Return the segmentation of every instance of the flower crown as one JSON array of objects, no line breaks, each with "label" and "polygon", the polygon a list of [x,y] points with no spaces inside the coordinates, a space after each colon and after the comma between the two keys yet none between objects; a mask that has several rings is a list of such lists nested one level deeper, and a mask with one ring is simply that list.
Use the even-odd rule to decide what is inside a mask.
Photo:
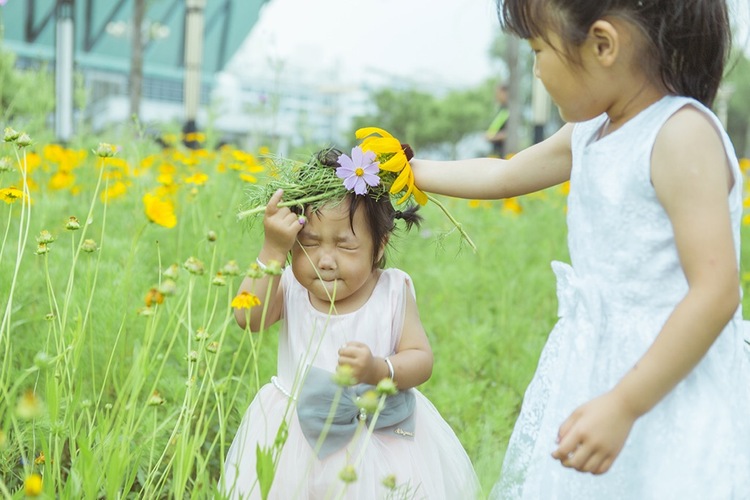
[{"label": "flower crown", "polygon": [[409,160],[413,157],[412,149],[384,130],[376,127],[365,127],[357,130],[354,135],[362,142],[353,148],[350,155],[340,154],[337,160],[338,165],[335,169],[321,163],[319,157],[306,163],[283,158],[273,158],[269,181],[262,185],[254,185],[250,188],[245,206],[237,215],[241,219],[264,212],[267,202],[278,189],[284,189],[283,201],[278,206],[297,207],[310,206],[315,209],[328,203],[341,201],[350,193],[360,196],[370,196],[377,199],[383,196],[394,196],[396,205],[403,204],[411,198],[419,205],[425,205],[429,199],[445,213],[471,247],[476,250],[475,245],[460,225],[438,200],[417,188]]}]

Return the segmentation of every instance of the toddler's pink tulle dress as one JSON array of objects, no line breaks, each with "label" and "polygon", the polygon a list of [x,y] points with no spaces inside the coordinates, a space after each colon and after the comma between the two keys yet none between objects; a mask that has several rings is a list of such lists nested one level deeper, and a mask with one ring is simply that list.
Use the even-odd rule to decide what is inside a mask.
[{"label": "toddler's pink tulle dress", "polygon": [[[357,419],[356,408],[348,415],[337,415],[337,422],[342,424],[332,431],[344,446],[329,443],[316,454],[313,446],[317,441],[316,436],[304,436],[296,408],[297,403],[306,399],[300,392],[303,375],[309,365],[319,381],[329,381],[336,367],[339,347],[347,341],[359,341],[367,344],[376,358],[394,354],[402,330],[406,293],[414,293],[410,278],[402,271],[395,269],[383,270],[368,302],[356,312],[332,316],[316,310],[310,304],[307,291],[295,279],[288,267],[282,275],[285,305],[278,350],[278,375],[260,389],[247,411],[227,455],[221,486],[229,498],[261,498],[256,469],[256,446],[269,447],[273,444],[285,415],[288,432],[268,498],[279,499],[344,498],[353,499],[402,498],[473,499],[479,496],[479,485],[470,460],[453,431],[426,397],[415,389],[409,391],[409,406],[414,412],[400,424],[398,418],[389,422],[384,409],[382,427],[368,438],[364,423]],[[340,479],[340,472],[349,465],[354,467],[357,479],[347,484]],[[327,401],[307,412],[325,420],[330,406]],[[312,403],[318,399],[319,391],[332,393],[324,384],[312,384]],[[382,484],[389,479],[395,481],[395,491]]]}]

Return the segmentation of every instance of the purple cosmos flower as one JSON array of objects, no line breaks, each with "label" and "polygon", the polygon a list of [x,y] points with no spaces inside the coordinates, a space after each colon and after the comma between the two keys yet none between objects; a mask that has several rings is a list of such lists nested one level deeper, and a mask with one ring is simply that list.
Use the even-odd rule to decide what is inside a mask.
[{"label": "purple cosmos flower", "polygon": [[344,179],[344,185],[347,190],[353,190],[358,195],[362,195],[366,193],[369,186],[376,186],[380,183],[380,179],[378,175],[379,169],[379,164],[376,160],[375,152],[369,151],[364,152],[359,145],[353,148],[351,158],[345,154],[341,154],[337,161],[340,166],[336,170],[336,174],[339,178]]}]

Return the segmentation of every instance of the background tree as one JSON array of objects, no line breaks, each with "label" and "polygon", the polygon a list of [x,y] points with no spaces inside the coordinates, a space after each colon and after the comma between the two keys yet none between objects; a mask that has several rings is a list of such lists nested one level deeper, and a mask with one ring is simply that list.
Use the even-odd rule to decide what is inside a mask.
[{"label": "background tree", "polygon": [[388,131],[417,150],[447,148],[449,156],[454,156],[458,143],[468,135],[483,132],[495,112],[492,88],[495,82],[488,81],[473,89],[448,91],[442,98],[418,89],[395,90],[386,88],[375,91],[372,97],[375,108],[374,113],[356,117],[353,123],[354,129],[366,126],[378,126]]},{"label": "background tree", "polygon": [[734,144],[738,155],[750,158],[750,60],[739,52],[726,78],[726,83],[731,89],[731,96],[729,97],[727,117],[727,130]]}]

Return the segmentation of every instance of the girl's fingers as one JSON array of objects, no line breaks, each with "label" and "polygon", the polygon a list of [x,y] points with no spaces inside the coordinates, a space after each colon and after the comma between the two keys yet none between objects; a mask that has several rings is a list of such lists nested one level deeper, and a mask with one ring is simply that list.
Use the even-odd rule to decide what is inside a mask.
[{"label": "girl's fingers", "polygon": [[593,473],[597,475],[603,474],[607,472],[610,468],[612,464],[614,459],[607,457],[609,458],[605,458],[599,466]]}]

